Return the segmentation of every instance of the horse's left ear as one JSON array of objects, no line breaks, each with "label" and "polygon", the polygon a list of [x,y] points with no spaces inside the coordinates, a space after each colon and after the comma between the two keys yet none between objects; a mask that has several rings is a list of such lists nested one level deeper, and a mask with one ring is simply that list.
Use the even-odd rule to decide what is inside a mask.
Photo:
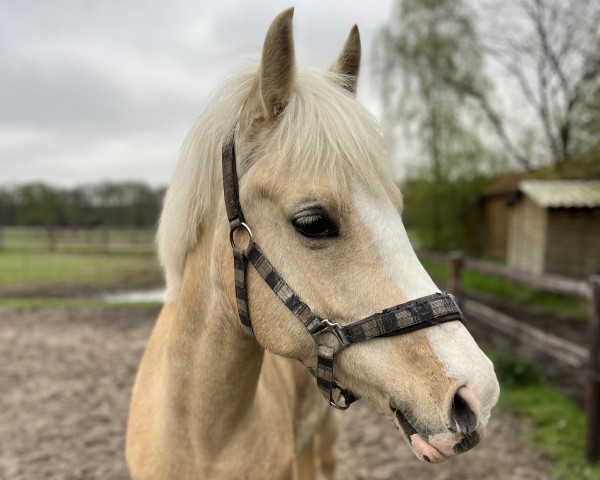
[{"label": "horse's left ear", "polygon": [[340,75],[343,87],[355,95],[360,67],[361,51],[361,44],[359,31],[357,25],[353,25],[349,35],[338,57],[334,63],[330,68],[330,72]]},{"label": "horse's left ear", "polygon": [[277,116],[285,107],[291,92],[295,75],[295,52],[293,38],[292,21],[294,9],[290,8],[279,14],[272,23],[267,33],[263,47],[259,70],[252,89],[244,107],[244,112],[247,116],[248,124],[257,119],[269,120]]}]

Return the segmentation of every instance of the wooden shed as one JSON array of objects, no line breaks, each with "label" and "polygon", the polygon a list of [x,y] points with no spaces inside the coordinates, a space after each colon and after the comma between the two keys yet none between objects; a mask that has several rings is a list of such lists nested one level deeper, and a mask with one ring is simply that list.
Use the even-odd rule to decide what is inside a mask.
[{"label": "wooden shed", "polygon": [[504,195],[506,222],[506,262],[509,267],[535,273],[553,273],[577,277],[584,277],[600,271],[600,180],[521,180],[516,191]]}]

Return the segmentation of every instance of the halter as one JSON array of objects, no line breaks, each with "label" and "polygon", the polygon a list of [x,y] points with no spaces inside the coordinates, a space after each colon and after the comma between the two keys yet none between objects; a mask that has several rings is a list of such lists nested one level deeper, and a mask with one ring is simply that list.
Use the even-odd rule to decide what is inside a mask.
[{"label": "halter", "polygon": [[[343,411],[359,398],[349,390],[339,386],[333,378],[335,355],[352,344],[379,337],[394,336],[437,325],[446,322],[458,320],[464,324],[465,320],[453,296],[446,293],[438,293],[397,305],[350,324],[342,325],[320,317],[310,309],[284,280],[262,252],[254,240],[251,229],[245,222],[239,199],[239,194],[234,137],[233,133],[230,141],[224,144],[222,154],[223,183],[226,209],[230,226],[230,240],[233,250],[234,260],[236,303],[241,324],[247,334],[254,337],[248,305],[248,294],[246,281],[248,260],[281,301],[303,324],[312,336],[317,346],[317,369],[311,372],[316,378],[318,388],[331,405]],[[244,229],[248,236],[248,245],[243,249],[235,243],[234,232]],[[332,334],[337,341],[337,346],[332,348],[322,342],[323,334]],[[338,404],[333,397],[333,389],[339,391],[344,400],[343,404]]]}]

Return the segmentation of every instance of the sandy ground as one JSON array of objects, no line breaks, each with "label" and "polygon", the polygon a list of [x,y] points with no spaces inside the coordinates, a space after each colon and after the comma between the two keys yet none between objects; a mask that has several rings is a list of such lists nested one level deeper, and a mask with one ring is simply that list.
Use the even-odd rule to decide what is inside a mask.
[{"label": "sandy ground", "polygon": [[[59,479],[128,479],[123,456],[124,435],[129,399],[136,368],[157,313],[157,309],[45,309],[33,311],[18,311],[0,308],[0,386],[0,479],[15,480]],[[391,422],[359,403],[343,414],[338,479],[374,479],[549,480],[554,478],[545,473],[547,467],[540,455],[525,444],[527,426],[510,412],[496,409],[487,439],[473,451],[439,465],[431,465],[418,461],[403,443]]]}]

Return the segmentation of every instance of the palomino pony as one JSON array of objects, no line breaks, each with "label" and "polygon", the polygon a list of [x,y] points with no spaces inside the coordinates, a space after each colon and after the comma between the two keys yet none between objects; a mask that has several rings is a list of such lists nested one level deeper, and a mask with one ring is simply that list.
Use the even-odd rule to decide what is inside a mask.
[{"label": "palomino pony", "polygon": [[268,30],[259,67],[233,75],[217,92],[189,135],[165,201],[158,234],[159,254],[167,279],[166,300],[141,362],[131,402],[126,455],[134,479],[314,479],[319,465],[328,479],[334,478],[336,409],[358,398],[392,419],[418,458],[435,463],[469,449],[482,438],[499,390],[493,367],[467,331],[452,297],[440,292],[419,263],[401,222],[402,198],[384,165],[385,155],[382,136],[375,120],[357,103],[354,96],[360,58],[360,39],[355,26],[329,73],[296,70],[290,9],[279,15]]}]

